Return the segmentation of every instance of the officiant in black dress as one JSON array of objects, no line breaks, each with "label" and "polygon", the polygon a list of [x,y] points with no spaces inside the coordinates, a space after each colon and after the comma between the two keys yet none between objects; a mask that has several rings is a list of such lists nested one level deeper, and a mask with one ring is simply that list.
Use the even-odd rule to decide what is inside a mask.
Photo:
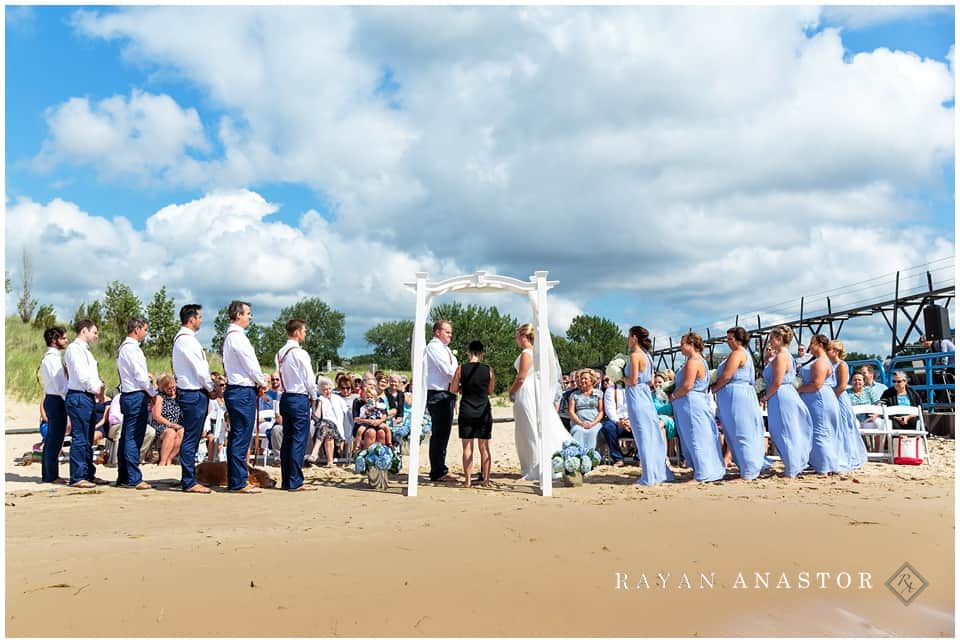
[{"label": "officiant in black dress", "polygon": [[493,370],[489,365],[482,363],[485,348],[479,340],[473,340],[468,347],[468,362],[458,367],[450,386],[450,392],[461,394],[458,419],[458,431],[462,444],[465,487],[471,487],[471,473],[473,458],[473,440],[478,440],[481,462],[481,486],[490,486],[491,457],[489,443],[492,433],[492,411],[489,398],[494,392],[495,380]]}]

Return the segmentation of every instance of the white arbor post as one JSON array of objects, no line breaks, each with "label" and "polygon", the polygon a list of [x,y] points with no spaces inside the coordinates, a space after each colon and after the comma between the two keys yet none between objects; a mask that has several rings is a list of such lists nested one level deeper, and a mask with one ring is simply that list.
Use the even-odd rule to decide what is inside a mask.
[{"label": "white arbor post", "polygon": [[478,271],[471,275],[465,275],[436,282],[427,282],[428,273],[416,272],[416,282],[403,284],[416,293],[416,313],[411,346],[411,358],[413,391],[407,495],[417,496],[419,465],[419,443],[422,427],[422,420],[426,404],[426,387],[424,366],[425,340],[423,332],[430,303],[434,296],[451,292],[512,292],[525,295],[536,303],[536,336],[537,370],[540,376],[536,407],[537,415],[537,432],[540,443],[541,493],[545,496],[552,496],[552,479],[551,454],[547,453],[543,438],[543,420],[545,410],[551,408],[553,400],[549,383],[545,379],[550,373],[545,342],[551,341],[547,319],[547,291],[559,282],[546,280],[547,271],[538,271],[525,282],[509,277],[488,274],[484,271]]},{"label": "white arbor post", "polygon": [[536,287],[537,315],[535,339],[538,359],[539,385],[537,400],[537,426],[540,451],[541,494],[546,497],[552,496],[552,471],[551,460],[552,454],[547,453],[547,449],[543,436],[543,419],[545,410],[553,404],[553,397],[545,377],[550,371],[544,346],[545,342],[552,341],[549,335],[547,319],[547,290],[546,279],[547,271],[537,271],[534,276]]},{"label": "white arbor post", "polygon": [[425,349],[424,326],[426,322],[426,280],[428,276],[426,272],[417,272],[416,277],[416,310],[412,341],[412,352],[411,357],[413,390],[411,427],[409,436],[410,452],[408,458],[408,496],[417,496],[420,452],[420,438],[422,427],[422,420],[426,402],[426,392],[424,384],[424,363],[423,356]]}]

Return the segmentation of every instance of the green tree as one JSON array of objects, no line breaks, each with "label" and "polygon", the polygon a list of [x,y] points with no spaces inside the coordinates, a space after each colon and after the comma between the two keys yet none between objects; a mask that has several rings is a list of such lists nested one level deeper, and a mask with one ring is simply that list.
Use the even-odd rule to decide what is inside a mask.
[{"label": "green tree", "polygon": [[211,341],[211,347],[213,351],[218,354],[222,354],[223,341],[228,327],[230,323],[228,312],[228,307],[225,306],[218,310],[214,323],[214,335]]},{"label": "green tree", "polygon": [[180,326],[179,321],[175,316],[175,306],[173,298],[167,296],[165,284],[154,296],[147,308],[146,313],[149,324],[149,334],[145,347],[147,351],[158,357],[171,355],[173,340]]},{"label": "green tree", "polygon": [[307,334],[303,347],[310,355],[315,367],[329,360],[338,364],[340,360],[338,352],[345,339],[344,327],[345,317],[343,313],[333,309],[320,299],[314,297],[305,299],[281,310],[279,316],[263,334],[262,347],[269,358],[268,362],[272,362],[276,353],[286,341],[285,323],[290,319],[302,319],[306,322]]},{"label": "green tree", "polygon": [[34,328],[43,329],[56,325],[57,320],[55,311],[52,305],[47,304],[39,307],[36,312],[32,325]]},{"label": "green tree", "polygon": [[[126,323],[130,317],[143,317],[142,303],[129,286],[116,280],[107,285],[104,298],[104,322],[102,329],[106,335],[104,345],[117,344],[126,336]],[[90,312],[88,308],[88,317]]]},{"label": "green tree", "polygon": [[414,324],[413,320],[400,320],[380,323],[368,330],[365,334],[365,340],[374,347],[372,359],[385,368],[409,371],[411,367],[410,359],[411,353],[411,343]]},{"label": "green tree", "polygon": [[626,350],[626,338],[615,323],[605,318],[587,315],[580,315],[573,319],[566,333],[566,337],[570,345],[568,355],[569,364],[560,363],[566,371],[575,368],[603,365],[607,363],[613,356]]},{"label": "green tree", "polygon": [[8,294],[12,292],[12,284],[10,275],[9,271],[5,271],[5,293]]},{"label": "green tree", "polygon": [[22,266],[23,270],[22,279],[21,295],[17,303],[17,309],[22,322],[29,323],[38,304],[37,300],[32,298],[32,285],[33,273],[29,255],[25,248],[22,253]]},{"label": "green tree", "polygon": [[[461,362],[466,360],[468,344],[473,340],[480,340],[486,349],[484,361],[494,369],[496,380],[496,392],[501,393],[509,388],[514,378],[513,363],[519,351],[515,343],[515,332],[518,324],[516,319],[511,316],[500,313],[496,307],[484,307],[474,304],[465,307],[458,302],[439,305],[431,309],[430,318],[431,324],[437,320],[444,319],[450,321],[453,328],[453,336],[450,346]],[[426,337],[431,337],[430,328],[426,328]]]}]

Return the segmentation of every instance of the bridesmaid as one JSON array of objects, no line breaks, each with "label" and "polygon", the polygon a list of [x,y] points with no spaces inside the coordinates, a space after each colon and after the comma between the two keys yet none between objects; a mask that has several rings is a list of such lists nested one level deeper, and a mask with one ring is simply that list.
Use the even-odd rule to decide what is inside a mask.
[{"label": "bridesmaid", "polygon": [[789,326],[783,325],[771,330],[768,336],[768,347],[773,351],[773,358],[765,367],[763,373],[766,389],[763,399],[767,404],[769,431],[784,466],[783,478],[793,478],[799,475],[808,465],[812,442],[812,419],[809,411],[792,384],[795,375],[793,358],[788,349],[793,339],[793,331]]},{"label": "bridesmaid", "polygon": [[676,376],[677,385],[671,397],[677,427],[684,450],[685,459],[693,466],[695,479],[687,482],[712,482],[724,478],[725,470],[717,426],[708,400],[709,370],[702,354],[703,340],[697,333],[691,332],[683,336],[680,349],[687,360]]},{"label": "bridesmaid", "polygon": [[849,367],[843,359],[846,355],[843,343],[837,340],[832,340],[829,344],[826,352],[832,366],[835,382],[834,392],[838,399],[840,414],[840,445],[841,465],[844,471],[860,469],[867,461],[867,453],[865,444],[859,432],[860,423],[853,411],[851,399],[846,390],[849,379]]},{"label": "bridesmaid", "polygon": [[635,484],[650,486],[674,480],[673,472],[666,466],[666,446],[660,426],[659,418],[654,407],[650,385],[653,378],[652,358],[649,353],[652,345],[648,330],[640,326],[632,326],[628,333],[628,361],[624,368],[624,380],[627,410],[631,428],[637,449],[637,455],[642,467],[642,474]]},{"label": "bridesmaid", "polygon": [[716,394],[719,416],[722,423],[727,444],[740,471],[740,479],[753,480],[757,478],[764,464],[764,428],[762,414],[754,387],[755,373],[753,361],[745,349],[749,339],[747,331],[739,326],[727,330],[726,341],[732,353],[719,365],[717,382],[711,388]]},{"label": "bridesmaid", "polygon": [[833,389],[835,384],[831,365],[826,353],[830,339],[819,333],[810,341],[809,352],[815,357],[800,368],[800,376],[803,383],[797,390],[810,412],[813,424],[812,445],[810,456],[810,465],[819,473],[825,475],[841,471],[840,440],[840,413],[839,404]]}]

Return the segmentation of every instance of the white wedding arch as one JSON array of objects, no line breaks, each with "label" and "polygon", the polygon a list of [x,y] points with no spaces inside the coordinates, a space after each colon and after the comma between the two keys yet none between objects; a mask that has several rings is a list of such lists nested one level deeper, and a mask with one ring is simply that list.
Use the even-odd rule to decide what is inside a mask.
[{"label": "white wedding arch", "polygon": [[[547,319],[547,291],[557,285],[559,281],[546,281],[548,271],[536,271],[526,282],[510,277],[488,274],[484,271],[478,271],[471,275],[465,275],[434,282],[428,281],[428,272],[416,272],[416,282],[403,284],[416,294],[416,310],[412,341],[411,359],[413,392],[411,426],[409,440],[411,446],[408,465],[408,497],[417,496],[419,467],[419,449],[422,421],[426,403],[424,356],[426,343],[424,329],[432,300],[435,296],[451,293],[511,292],[528,295],[532,307],[535,330],[535,353],[539,373],[549,373],[548,354],[543,348],[545,342],[551,341]],[[543,410],[553,404],[551,389],[542,382],[537,400],[537,429],[540,446],[540,487],[542,496],[552,496],[552,469],[550,465],[552,454],[546,453],[543,438]]]}]

